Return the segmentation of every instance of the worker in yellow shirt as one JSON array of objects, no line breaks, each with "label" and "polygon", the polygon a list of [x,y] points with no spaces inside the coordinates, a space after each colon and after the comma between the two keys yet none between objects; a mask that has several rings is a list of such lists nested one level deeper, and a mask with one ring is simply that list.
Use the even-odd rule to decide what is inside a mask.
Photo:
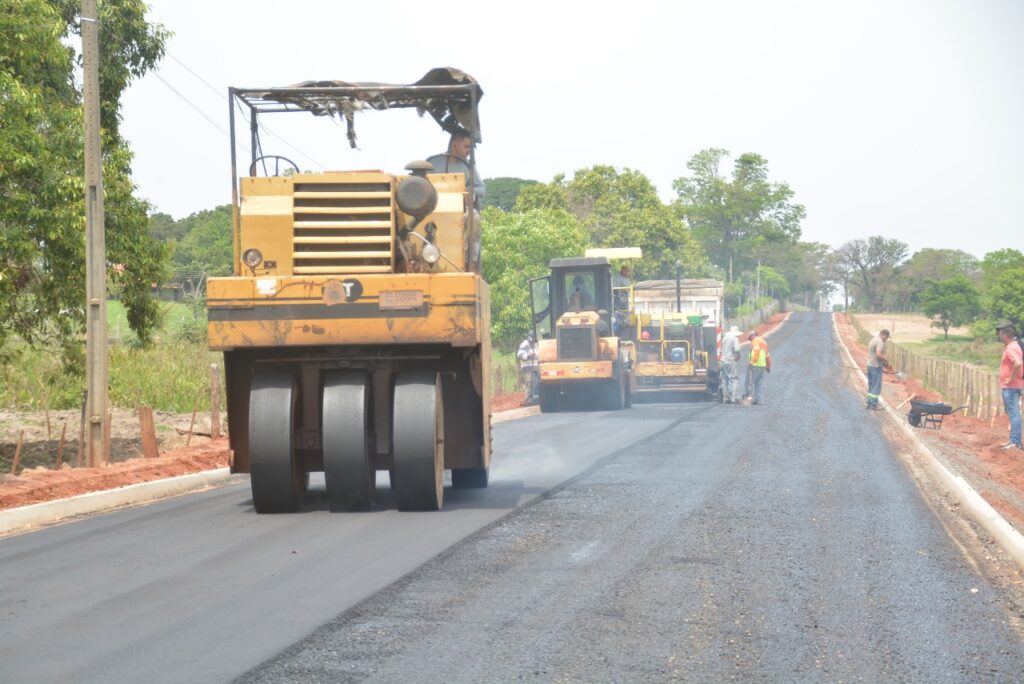
[{"label": "worker in yellow shirt", "polygon": [[752,397],[752,404],[756,405],[763,404],[763,384],[765,375],[770,373],[771,359],[767,342],[755,331],[750,331],[748,338],[751,344],[750,349],[748,369],[749,378],[748,391]]}]

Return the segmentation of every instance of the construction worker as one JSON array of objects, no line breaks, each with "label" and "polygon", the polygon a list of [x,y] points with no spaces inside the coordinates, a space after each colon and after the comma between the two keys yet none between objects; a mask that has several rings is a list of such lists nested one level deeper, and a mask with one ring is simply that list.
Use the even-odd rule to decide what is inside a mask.
[{"label": "construction worker", "polygon": [[889,367],[890,363],[886,357],[885,348],[885,343],[891,335],[887,329],[882,329],[869,343],[868,347],[867,370],[868,383],[866,408],[870,410],[880,410],[879,399],[881,394],[883,369]]},{"label": "construction worker", "polygon": [[517,352],[517,359],[519,366],[520,383],[524,391],[523,407],[534,404],[539,400],[539,368],[536,337],[533,332],[529,332],[520,345]]},{"label": "construction worker", "polygon": [[733,325],[723,338],[721,352],[721,372],[722,394],[725,404],[737,404],[741,401],[737,363],[740,358],[740,331],[738,327]]},{"label": "construction worker", "polygon": [[1005,412],[1009,419],[1010,427],[1009,441],[1000,448],[1004,450],[1011,449],[1021,450],[1022,446],[1020,401],[1024,380],[1024,357],[1015,326],[1008,321],[1000,322],[997,330],[1004,347],[999,370],[999,378]]},{"label": "construction worker", "polygon": [[750,392],[752,396],[752,404],[757,405],[763,404],[763,383],[765,375],[770,372],[771,362],[767,341],[755,331],[750,331],[748,338],[751,344],[748,368],[750,380]]}]

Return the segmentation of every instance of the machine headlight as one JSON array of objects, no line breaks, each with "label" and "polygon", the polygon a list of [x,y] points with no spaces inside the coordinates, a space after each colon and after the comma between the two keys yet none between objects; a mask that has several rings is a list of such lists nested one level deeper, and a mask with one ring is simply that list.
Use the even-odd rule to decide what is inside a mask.
[{"label": "machine headlight", "polygon": [[434,244],[428,243],[423,248],[422,253],[422,257],[425,262],[432,265],[437,263],[441,256],[441,252]]},{"label": "machine headlight", "polygon": [[250,248],[243,253],[242,258],[243,263],[251,269],[254,269],[263,262],[263,256],[260,250],[254,248]]}]

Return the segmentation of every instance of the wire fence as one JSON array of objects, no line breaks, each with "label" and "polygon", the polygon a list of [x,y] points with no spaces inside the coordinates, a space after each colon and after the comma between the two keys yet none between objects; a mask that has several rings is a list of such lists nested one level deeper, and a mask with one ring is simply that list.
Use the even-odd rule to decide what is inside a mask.
[{"label": "wire fence", "polygon": [[[1004,413],[1001,390],[996,373],[970,364],[934,358],[909,350],[890,340],[886,342],[886,355],[894,367],[919,381],[927,388],[941,394],[944,401],[956,407],[967,406],[967,414],[983,420],[991,420]],[[850,319],[862,342],[870,340],[871,334],[866,331],[854,315],[849,315]]]}]

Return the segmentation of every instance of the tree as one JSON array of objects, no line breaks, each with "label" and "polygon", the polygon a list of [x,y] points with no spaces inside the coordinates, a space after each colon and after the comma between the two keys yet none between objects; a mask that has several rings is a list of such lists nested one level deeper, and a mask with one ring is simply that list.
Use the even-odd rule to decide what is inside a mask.
[{"label": "tree", "polygon": [[1024,329],[1024,264],[1003,267],[997,273],[993,274],[991,286],[985,294],[987,314],[992,322],[1007,320],[1014,324],[1018,331]]},{"label": "tree", "polygon": [[721,175],[721,164],[729,155],[728,151],[718,148],[709,148],[694,155],[686,165],[692,175],[676,179],[672,185],[677,194],[676,209],[688,222],[713,263],[726,271],[730,281],[734,274],[755,267],[757,262],[755,250],[766,243],[787,242],[794,243],[800,238],[800,221],[807,215],[803,206],[792,202],[794,194],[786,183],[769,182],[767,160],[755,153],[744,153],[735,160],[731,179]]},{"label": "tree", "polygon": [[980,278],[979,260],[962,250],[925,248],[914,253],[900,268],[901,274],[893,292],[894,302],[899,307],[912,309],[921,305],[920,295],[926,287],[929,281],[944,281],[959,275],[963,275],[973,282]]},{"label": "tree", "polygon": [[551,258],[581,255],[589,244],[587,233],[573,216],[564,210],[554,209],[535,209],[525,212],[507,213],[495,208],[486,208],[482,214],[483,240],[483,275],[490,286],[492,327],[492,338],[498,347],[509,349],[532,327],[528,283],[529,279],[547,274]]},{"label": "tree", "polygon": [[553,209],[568,210],[568,202],[563,184],[564,176],[559,174],[550,184],[527,185],[521,188],[513,208],[516,212],[525,212],[534,209]]},{"label": "tree", "polygon": [[867,240],[859,239],[845,243],[838,251],[843,266],[849,271],[851,283],[858,294],[858,300],[865,300],[872,312],[878,312],[882,310],[887,301],[887,296],[898,275],[898,268],[906,258],[908,245],[898,240],[885,238],[881,236],[871,236]]},{"label": "tree", "polygon": [[791,293],[789,283],[785,276],[775,269],[769,266],[761,266],[758,272],[761,292],[780,300],[785,300]]},{"label": "tree", "polygon": [[[12,334],[34,346],[59,345],[72,365],[82,359],[80,334],[84,327],[85,272],[82,100],[74,78],[75,50],[70,47],[79,30],[78,2],[70,0],[6,0],[0,22],[0,102],[3,108],[3,123],[0,127],[0,294],[0,354],[8,349]],[[142,343],[149,341],[159,308],[149,296],[150,284],[161,278],[168,251],[148,238],[147,204],[135,197],[130,173],[131,152],[119,133],[119,99],[130,81],[154,67],[161,56],[167,35],[162,27],[145,22],[145,4],[139,0],[109,0],[99,5],[99,20],[103,28],[101,42],[101,117],[108,259],[110,283],[121,290],[131,326]]]},{"label": "tree", "polygon": [[154,213],[149,216],[149,234],[154,241],[161,242],[176,242],[181,240],[185,234],[185,230],[171,215],[164,213]]},{"label": "tree", "polygon": [[520,192],[524,187],[532,185],[540,185],[537,180],[527,180],[511,177],[498,177],[484,179],[486,191],[482,204],[483,207],[495,207],[507,212],[513,210]]},{"label": "tree", "polygon": [[576,171],[573,178],[564,185],[569,208],[588,232],[593,243],[601,247],[641,247],[643,258],[632,266],[635,273],[644,278],[675,278],[675,263],[681,263],[683,277],[701,277],[707,272],[707,260],[699,242],[672,208],[662,203],[653,184],[644,174],[628,168],[620,171],[610,166],[601,165]]},{"label": "tree", "polygon": [[944,338],[948,340],[948,331],[950,327],[958,327],[972,322],[979,314],[979,294],[975,285],[962,274],[942,281],[930,280],[920,297],[924,313],[934,319],[932,325],[943,330]]},{"label": "tree", "polygon": [[576,171],[571,181],[560,174],[549,184],[525,186],[522,190],[516,203],[516,211],[544,208],[568,210],[586,230],[593,245],[600,247],[640,247],[644,257],[637,263],[631,264],[636,275],[645,278],[673,278],[677,261],[682,264],[684,277],[697,277],[705,275],[708,269],[707,260],[699,243],[682,220],[659,199],[654,185],[640,172],[629,169],[618,170],[611,166],[599,165]]},{"label": "tree", "polygon": [[176,244],[172,257],[173,267],[178,270],[200,271],[209,276],[231,276],[233,257],[232,210],[230,205],[222,205],[214,209],[197,212],[177,222],[178,228],[185,236]]}]

